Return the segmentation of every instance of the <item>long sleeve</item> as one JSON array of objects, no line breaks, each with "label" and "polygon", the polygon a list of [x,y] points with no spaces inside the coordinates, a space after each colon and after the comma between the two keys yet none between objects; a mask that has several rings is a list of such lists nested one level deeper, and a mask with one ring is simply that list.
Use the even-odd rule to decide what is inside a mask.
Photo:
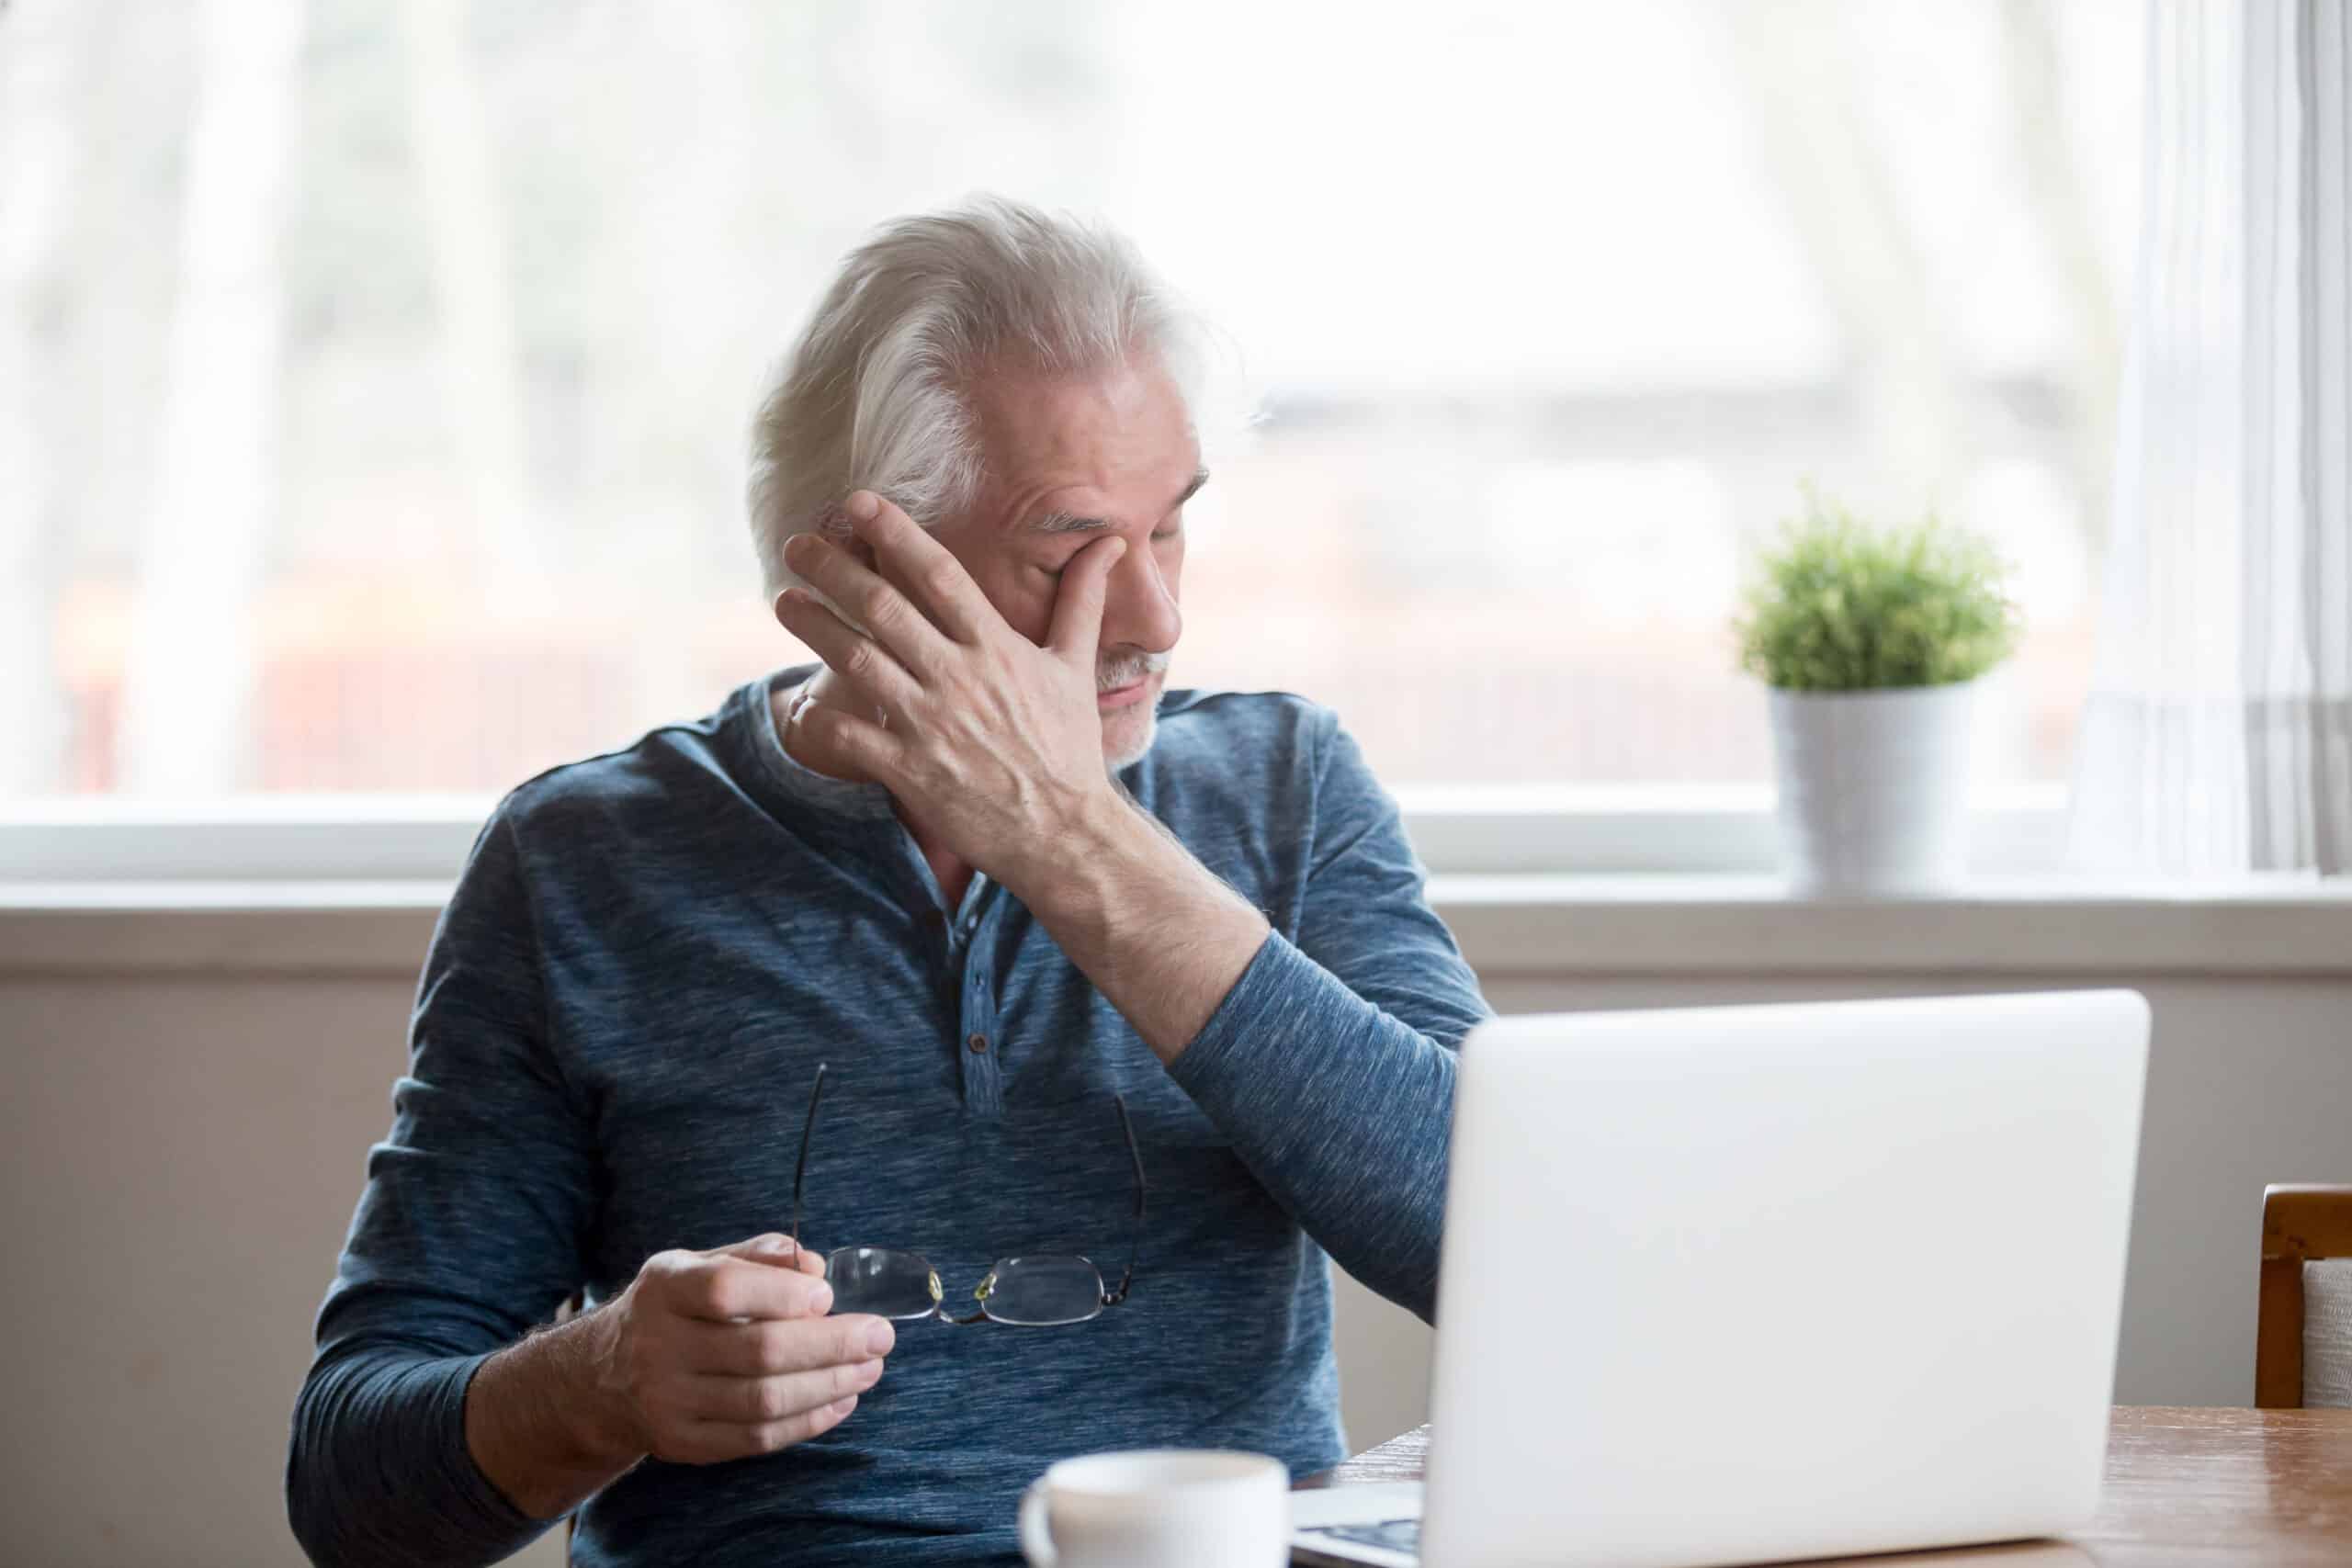
[{"label": "long sleeve", "polygon": [[1170,1072],[1227,1134],[1254,1175],[1329,1255],[1355,1277],[1427,1320],[1433,1315],[1456,1058],[1462,1036],[1491,1013],[1452,936],[1426,902],[1423,872],[1404,833],[1399,812],[1334,720],[1317,771],[1312,850],[1295,942],[1274,931]]},{"label": "long sleeve", "polygon": [[583,1121],[546,1048],[538,945],[507,808],[486,826],[432,941],[413,1017],[409,1071],[395,1083],[390,1134],[368,1154],[368,1177],[333,1283],[317,1315],[315,1356],[293,1412],[287,1472],[288,1518],[304,1551],[319,1564],[488,1563],[515,1552],[547,1528],[519,1512],[481,1472],[464,1441],[467,1384],[486,1357],[549,1318],[581,1279],[582,1235],[593,1203],[594,1156]]}]

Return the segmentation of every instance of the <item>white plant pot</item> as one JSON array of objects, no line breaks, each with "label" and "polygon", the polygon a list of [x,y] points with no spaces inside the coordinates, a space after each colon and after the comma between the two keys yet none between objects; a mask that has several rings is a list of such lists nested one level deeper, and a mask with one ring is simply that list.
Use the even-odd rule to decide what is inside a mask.
[{"label": "white plant pot", "polygon": [[1963,874],[1967,749],[1975,682],[1843,693],[1770,691],[1783,866],[1794,894],[1835,897],[1899,896],[1949,890]]}]

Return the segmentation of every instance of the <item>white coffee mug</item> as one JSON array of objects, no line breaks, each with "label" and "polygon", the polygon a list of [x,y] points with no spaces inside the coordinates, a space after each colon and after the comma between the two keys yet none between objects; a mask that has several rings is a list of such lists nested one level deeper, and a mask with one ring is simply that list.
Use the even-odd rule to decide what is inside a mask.
[{"label": "white coffee mug", "polygon": [[1058,1461],[1026,1490],[1020,1505],[1021,1546],[1033,1568],[1282,1568],[1289,1560],[1290,1508],[1288,1472],[1279,1461],[1261,1454],[1223,1450],[1158,1450],[1103,1453]]}]

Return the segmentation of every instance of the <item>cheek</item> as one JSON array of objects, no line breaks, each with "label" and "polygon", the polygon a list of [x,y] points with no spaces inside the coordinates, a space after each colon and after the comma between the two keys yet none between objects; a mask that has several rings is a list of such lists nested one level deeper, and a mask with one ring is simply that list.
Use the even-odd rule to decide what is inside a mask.
[{"label": "cheek", "polygon": [[974,573],[975,581],[993,608],[1011,628],[1041,646],[1049,632],[1055,596],[1055,584],[1017,565],[1010,571],[995,570]]},{"label": "cheek", "polygon": [[1043,647],[1050,634],[1058,585],[1049,580],[1040,587],[1019,592],[1006,600],[999,600],[999,609],[1012,627],[1034,643]]}]

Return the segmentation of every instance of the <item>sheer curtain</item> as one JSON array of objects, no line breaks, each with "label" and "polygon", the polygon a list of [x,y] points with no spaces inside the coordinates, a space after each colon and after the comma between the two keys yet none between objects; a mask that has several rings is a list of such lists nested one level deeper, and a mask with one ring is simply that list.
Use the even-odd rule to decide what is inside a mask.
[{"label": "sheer curtain", "polygon": [[2082,730],[2071,827],[2076,861],[2105,870],[2199,875],[2260,870],[2352,870],[2352,502],[2347,501],[2352,265],[2352,45],[2345,0],[2151,0],[2146,190],[2136,299],[2121,398],[2116,490],[2098,669]]}]

